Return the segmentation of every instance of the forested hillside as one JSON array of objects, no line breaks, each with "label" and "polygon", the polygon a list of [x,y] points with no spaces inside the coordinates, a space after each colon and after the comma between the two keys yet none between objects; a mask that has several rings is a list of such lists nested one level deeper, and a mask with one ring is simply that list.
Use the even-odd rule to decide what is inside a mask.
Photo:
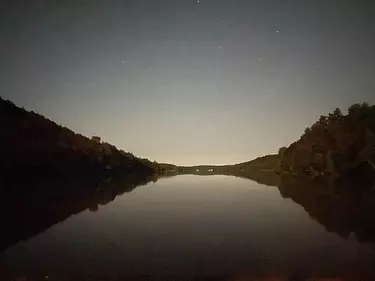
[{"label": "forested hillside", "polygon": [[33,177],[50,177],[91,176],[105,174],[129,174],[133,173],[150,174],[157,171],[157,164],[145,159],[141,159],[108,143],[104,142],[98,137],[89,138],[76,133],[65,127],[59,125],[34,112],[29,112],[16,106],[12,102],[0,99],[0,153],[1,157],[0,166],[0,178]]},{"label": "forested hillside", "polygon": [[375,106],[371,106],[366,103],[350,105],[347,115],[344,115],[339,108],[327,116],[321,116],[319,120],[310,127],[306,128],[304,133],[299,140],[290,145],[286,150],[281,153],[281,167],[282,171],[297,174],[323,175],[330,174],[345,175],[354,171],[365,173],[375,173],[375,169],[373,165],[375,161]]}]

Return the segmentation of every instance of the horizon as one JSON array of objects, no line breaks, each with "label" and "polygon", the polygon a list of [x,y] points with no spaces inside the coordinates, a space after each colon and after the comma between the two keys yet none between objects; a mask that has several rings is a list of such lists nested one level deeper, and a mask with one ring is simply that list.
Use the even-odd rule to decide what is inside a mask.
[{"label": "horizon", "polygon": [[[154,160],[155,161],[160,164],[174,165],[180,167],[185,167],[206,166],[227,166],[249,162],[257,159],[272,155],[277,155],[277,153],[268,153],[270,154],[260,155],[242,162],[231,163],[215,164],[206,163],[202,164],[203,163],[197,164],[192,164],[188,165],[178,164],[167,162],[161,162]],[[33,111],[23,107],[19,106],[18,105],[13,103],[12,101],[4,99],[0,96],[0,98],[6,101],[10,101],[12,103],[17,107],[25,110],[28,112],[33,112]],[[102,143],[106,143],[105,139],[104,141],[100,136],[84,136],[90,139],[93,137],[100,137]],[[339,108],[342,113],[342,114],[346,115],[348,112],[347,108],[344,110]],[[131,151],[127,151],[120,147],[115,147],[119,150],[123,150],[126,152],[132,153]],[[137,155],[134,156],[138,157],[152,161],[153,160],[146,157],[141,157]],[[54,122],[55,121],[50,119],[46,116],[42,115],[42,116],[50,121]],[[80,132],[75,132],[73,133],[80,134]],[[62,124],[59,124],[55,123],[58,125],[63,126]],[[329,113],[333,113],[333,110],[330,112]],[[39,114],[38,112],[34,112],[34,113]],[[284,147],[287,147],[291,144],[288,145]],[[372,106],[374,105],[369,105]]]},{"label": "horizon", "polygon": [[[204,166],[219,166],[230,165],[239,164],[244,163],[242,162],[231,163],[215,164],[209,164],[211,163],[205,164],[201,164],[183,165],[166,162],[160,162],[156,161],[160,164],[169,164],[177,166],[185,167]],[[9,101],[19,108],[26,110],[27,112],[31,112],[33,111],[13,103],[13,101],[5,99],[3,99],[1,95],[0,98],[6,101]],[[277,153],[272,154],[271,152],[271,154],[267,154],[259,156],[257,156],[254,158],[243,162],[245,162],[251,161],[260,158],[270,155],[276,155]],[[132,153],[131,151],[127,151],[120,147],[115,147],[119,150],[123,150],[126,152]],[[141,157],[137,155],[134,156],[154,161],[153,160],[146,157]],[[42,116],[50,121],[54,122],[54,120],[52,120],[46,116],[42,115]],[[84,136],[90,139],[95,136]],[[100,137],[100,136],[97,136],[101,138],[101,142],[107,142]],[[81,134],[80,132],[72,131],[76,134]],[[65,125],[55,123],[58,125],[63,126]],[[36,112],[34,112],[38,114],[40,113]]]},{"label": "horizon", "polygon": [[142,158],[181,166],[237,164],[270,154],[276,154],[280,147],[287,146],[299,139],[305,128],[312,125],[319,117],[340,108],[345,114],[349,105],[364,102],[375,104],[375,26],[372,16],[375,6],[371,1],[333,1],[328,4],[324,1],[292,1],[285,3],[276,0],[260,1],[223,0],[179,1],[110,1],[52,2],[35,0],[25,4],[7,3],[9,9],[0,9],[1,33],[4,43],[0,50],[4,58],[0,68],[0,91],[3,97],[19,106],[38,113],[55,122],[87,137],[100,136],[102,140]]}]

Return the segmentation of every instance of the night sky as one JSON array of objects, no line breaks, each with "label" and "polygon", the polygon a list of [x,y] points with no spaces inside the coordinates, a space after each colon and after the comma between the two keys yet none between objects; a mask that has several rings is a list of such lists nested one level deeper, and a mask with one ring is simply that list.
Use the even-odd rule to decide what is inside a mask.
[{"label": "night sky", "polygon": [[227,164],[250,160],[255,157],[277,152],[278,148],[297,140],[304,130],[319,118],[338,107],[344,110],[351,104],[365,101],[375,104],[375,1],[313,0],[136,0],[129,1],[111,0],[39,0],[3,0],[0,6],[0,95],[29,110],[34,110],[59,123],[87,136],[97,135],[120,148],[151,160],[184,165],[197,164]]}]

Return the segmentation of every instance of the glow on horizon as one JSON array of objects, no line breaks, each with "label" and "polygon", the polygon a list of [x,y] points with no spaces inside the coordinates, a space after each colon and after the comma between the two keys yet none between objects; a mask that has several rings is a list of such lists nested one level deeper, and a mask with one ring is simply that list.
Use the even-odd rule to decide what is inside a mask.
[{"label": "glow on horizon", "polygon": [[93,0],[58,2],[43,5],[38,1],[30,1],[29,6],[15,5],[9,0],[9,9],[0,11],[4,28],[0,74],[0,91],[3,97],[87,136],[97,135],[119,148],[148,159],[181,165],[212,164],[231,164],[241,162],[272,153],[298,139],[306,127],[338,107],[344,110],[353,103],[366,101],[375,104],[375,44],[373,22],[370,4],[355,1],[326,6],[322,1],[303,1],[295,5],[277,0],[265,0],[146,1],[107,1]]}]

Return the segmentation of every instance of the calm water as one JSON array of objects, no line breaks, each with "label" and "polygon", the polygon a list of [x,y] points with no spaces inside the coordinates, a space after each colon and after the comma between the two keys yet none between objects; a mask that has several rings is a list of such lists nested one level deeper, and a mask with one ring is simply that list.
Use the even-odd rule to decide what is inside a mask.
[{"label": "calm water", "polygon": [[137,188],[130,192],[116,197],[112,202],[97,209],[80,212],[36,235],[9,247],[0,254],[0,264],[5,269],[28,274],[40,273],[51,276],[60,272],[66,273],[105,274],[133,276],[145,275],[163,278],[167,276],[181,277],[198,276],[218,276],[228,274],[242,273],[315,274],[350,274],[354,273],[375,274],[375,244],[371,242],[360,243],[353,233],[342,237],[333,231],[328,233],[326,226],[311,217],[304,207],[281,195],[278,187],[262,185],[250,180],[224,176],[178,176],[161,180]]}]

